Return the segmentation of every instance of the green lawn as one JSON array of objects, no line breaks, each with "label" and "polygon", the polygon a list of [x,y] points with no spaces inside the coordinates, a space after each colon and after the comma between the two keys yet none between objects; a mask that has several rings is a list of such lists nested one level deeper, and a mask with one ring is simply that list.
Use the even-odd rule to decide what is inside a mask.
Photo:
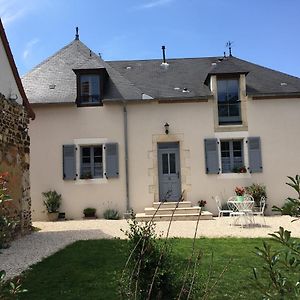
[{"label": "green lawn", "polygon": [[[117,278],[125,263],[127,242],[123,240],[101,240],[79,241],[35,265],[24,275],[23,288],[29,289],[27,293],[21,295],[20,299],[40,300],[55,299],[81,299],[118,299],[117,289],[118,285]],[[204,238],[196,240],[197,249],[202,248],[205,254],[198,270],[202,279],[207,273],[212,250],[214,254],[214,277],[218,276],[226,264],[232,259],[227,271],[214,289],[214,293],[210,299],[260,299],[259,295],[253,285],[252,276],[252,267],[261,265],[261,260],[253,253],[255,245],[261,247],[263,239],[239,239],[235,238],[213,239]],[[182,273],[192,246],[192,239],[175,239],[171,241],[174,245],[172,254],[179,265],[176,267],[178,273]]]}]

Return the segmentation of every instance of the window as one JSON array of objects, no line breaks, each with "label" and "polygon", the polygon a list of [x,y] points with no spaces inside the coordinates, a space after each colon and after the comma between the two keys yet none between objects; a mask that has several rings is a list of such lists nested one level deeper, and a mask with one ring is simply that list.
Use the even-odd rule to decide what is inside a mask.
[{"label": "window", "polygon": [[100,103],[101,94],[100,91],[100,76],[96,74],[86,74],[84,75],[80,75],[80,80],[79,78],[80,83],[79,92],[79,102],[82,104],[89,104]]},{"label": "window", "polygon": [[259,173],[263,171],[261,147],[261,142],[260,137],[246,137],[241,136],[234,139],[230,137],[210,138],[204,139],[205,157],[206,174],[214,174],[227,173]]},{"label": "window", "polygon": [[226,140],[224,141],[220,141],[221,155],[222,173],[242,173],[246,172],[246,170],[244,166],[244,157],[243,144],[243,140]]},{"label": "window", "polygon": [[103,149],[102,145],[98,145],[96,146],[84,146],[80,147],[80,178],[83,179],[99,178],[103,178]]},{"label": "window", "polygon": [[219,125],[234,124],[241,124],[241,107],[239,97],[239,79],[217,79],[218,103],[218,107]]}]

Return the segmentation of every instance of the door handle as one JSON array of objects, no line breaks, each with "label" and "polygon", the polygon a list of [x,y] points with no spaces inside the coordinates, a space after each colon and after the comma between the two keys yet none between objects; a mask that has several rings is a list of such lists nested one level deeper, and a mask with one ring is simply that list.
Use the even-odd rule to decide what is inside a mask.
[{"label": "door handle", "polygon": [[179,178],[179,172],[177,172],[178,180]]}]

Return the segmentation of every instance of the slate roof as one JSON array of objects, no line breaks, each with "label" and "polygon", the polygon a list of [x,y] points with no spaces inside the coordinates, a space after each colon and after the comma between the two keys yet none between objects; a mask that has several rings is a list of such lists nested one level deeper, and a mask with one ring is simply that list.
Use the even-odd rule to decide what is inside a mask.
[{"label": "slate roof", "polygon": [[[276,71],[233,57],[223,58],[219,57],[170,59],[163,65],[161,59],[120,61],[104,61],[83,44],[80,40],[75,40],[36,67],[23,77],[23,84],[28,97],[31,103],[60,103],[75,102],[76,96],[76,76],[72,69],[105,68],[109,76],[109,80],[105,88],[103,101],[136,100],[142,99],[142,94],[146,94],[146,98],[152,98],[166,101],[179,99],[183,100],[207,98],[211,96],[211,92],[205,81],[207,77],[214,74],[235,73],[246,73],[247,93],[251,95],[300,95],[300,79],[280,72]],[[55,89],[50,89],[49,85],[55,85]]]},{"label": "slate roof", "polygon": [[142,92],[134,86],[113,69],[97,55],[88,48],[79,40],[75,40],[37,66],[23,77],[22,79],[25,90],[31,103],[69,103],[75,102],[76,96],[76,76],[73,69],[92,69],[105,68],[109,74],[107,93],[103,97],[118,99],[140,99]]}]

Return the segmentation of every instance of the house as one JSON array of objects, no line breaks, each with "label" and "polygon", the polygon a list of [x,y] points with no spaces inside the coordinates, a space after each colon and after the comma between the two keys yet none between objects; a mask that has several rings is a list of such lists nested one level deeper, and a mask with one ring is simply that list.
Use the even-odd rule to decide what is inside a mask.
[{"label": "house", "polygon": [[300,141],[298,137],[300,120],[300,79],[295,77],[248,62],[233,56],[177,59],[162,59],[119,61],[105,61],[82,43],[77,33],[75,40],[44,61],[24,76],[23,83],[30,102],[36,112],[36,120],[30,126],[32,160],[31,165],[33,219],[40,220],[45,217],[40,193],[53,188],[63,195],[62,209],[68,218],[81,218],[83,209],[87,207],[96,207],[99,216],[108,208],[113,208],[122,213],[132,208],[135,212],[141,212],[153,203],[167,198],[168,201],[177,200],[184,190],[184,199],[196,204],[201,198],[207,201],[207,210],[217,213],[216,203],[210,198],[217,194],[225,199],[233,195],[235,186],[245,186],[255,182],[266,184],[270,211],[271,205],[280,205],[290,192],[284,183],[287,175],[293,175],[299,172]]},{"label": "house", "polygon": [[31,228],[31,205],[29,175],[29,148],[30,142],[28,132],[28,128],[29,120],[35,117],[34,113],[29,103],[23,88],[4,29],[0,18],[0,172],[9,172],[9,183],[8,187],[12,200],[10,204],[12,208],[11,211],[19,218],[21,231],[25,231]]}]

